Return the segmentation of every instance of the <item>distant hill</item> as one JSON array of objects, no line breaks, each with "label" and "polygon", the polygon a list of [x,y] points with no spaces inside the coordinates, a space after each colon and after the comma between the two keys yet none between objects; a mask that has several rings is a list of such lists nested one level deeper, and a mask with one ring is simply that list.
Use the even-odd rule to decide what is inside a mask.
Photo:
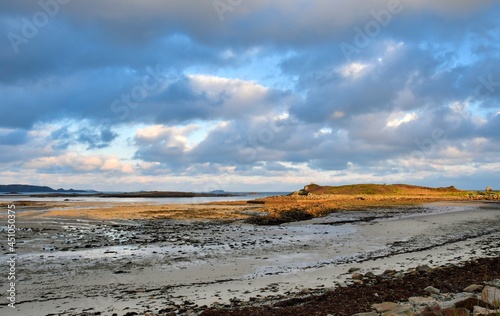
[{"label": "distant hill", "polygon": [[457,189],[453,186],[441,188],[434,188],[419,186],[404,184],[358,184],[338,186],[322,186],[315,184],[305,185],[304,189],[298,192],[304,194],[310,193],[313,194],[341,194],[346,195],[353,194],[376,195],[374,194],[383,195],[419,195],[423,194],[428,195],[437,194],[456,193],[463,192]]},{"label": "distant hill", "polygon": [[15,193],[67,193],[90,192],[94,192],[96,191],[82,190],[76,190],[72,189],[66,190],[61,188],[56,190],[50,187],[46,186],[25,185],[19,184],[11,184],[7,185],[0,185],[0,192]]}]

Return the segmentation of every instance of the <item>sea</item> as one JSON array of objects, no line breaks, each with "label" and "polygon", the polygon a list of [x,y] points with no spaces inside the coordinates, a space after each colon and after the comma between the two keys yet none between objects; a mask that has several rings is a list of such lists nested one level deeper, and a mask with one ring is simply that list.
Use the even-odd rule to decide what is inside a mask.
[{"label": "sea", "polygon": [[[136,203],[159,204],[197,204],[214,202],[231,201],[251,200],[273,196],[281,196],[289,194],[291,192],[225,192],[225,194],[230,194],[230,196],[194,197],[171,198],[157,197],[107,197],[93,196],[89,196],[87,192],[85,196],[78,196],[73,193],[68,193],[67,197],[63,195],[55,197],[50,195],[55,193],[54,192],[44,193],[29,193],[9,194],[0,192],[0,202],[5,201],[40,201],[44,202],[57,201],[101,202],[129,202]],[[99,192],[109,194],[124,193],[122,192]],[[47,197],[43,197],[44,194],[47,194]],[[32,194],[37,196],[31,196]]]}]

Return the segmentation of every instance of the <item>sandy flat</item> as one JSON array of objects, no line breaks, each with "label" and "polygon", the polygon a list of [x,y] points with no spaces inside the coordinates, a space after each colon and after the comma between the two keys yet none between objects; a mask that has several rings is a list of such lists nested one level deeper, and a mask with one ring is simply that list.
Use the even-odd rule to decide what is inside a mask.
[{"label": "sandy flat", "polygon": [[[168,305],[186,306],[188,310],[205,305],[224,304],[237,300],[259,299],[271,295],[298,293],[307,289],[319,290],[343,285],[350,281],[347,271],[352,266],[360,267],[362,271],[380,273],[389,268],[401,270],[421,264],[438,265],[460,262],[469,258],[498,254],[499,249],[500,206],[490,203],[436,203],[408,208],[334,213],[322,218],[276,226],[255,226],[235,219],[243,217],[241,212],[256,211],[253,207],[242,205],[221,206],[207,205],[143,205],[108,205],[101,208],[96,205],[61,205],[33,210],[17,219],[20,226],[18,252],[19,263],[18,308],[15,312],[4,306],[0,307],[0,315],[48,315],[52,313],[79,315],[84,312],[99,312],[103,315],[123,315],[132,310],[142,315],[147,310],[157,312]],[[168,214],[179,214],[184,212],[189,220],[172,219]],[[207,220],[209,212],[218,212],[217,221]],[[151,211],[162,216],[141,217],[141,213]]]}]

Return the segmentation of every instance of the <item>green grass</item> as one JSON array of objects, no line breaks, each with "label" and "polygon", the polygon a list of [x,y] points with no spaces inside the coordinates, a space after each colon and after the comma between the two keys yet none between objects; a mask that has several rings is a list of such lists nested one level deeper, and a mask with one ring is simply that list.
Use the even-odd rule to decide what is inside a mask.
[{"label": "green grass", "polygon": [[361,194],[370,195],[420,195],[426,194],[445,195],[463,195],[468,194],[464,191],[459,190],[452,186],[444,188],[434,188],[419,186],[404,184],[358,184],[338,186],[322,186],[315,184],[311,184],[305,187],[306,192],[314,194],[334,194],[357,195]]}]

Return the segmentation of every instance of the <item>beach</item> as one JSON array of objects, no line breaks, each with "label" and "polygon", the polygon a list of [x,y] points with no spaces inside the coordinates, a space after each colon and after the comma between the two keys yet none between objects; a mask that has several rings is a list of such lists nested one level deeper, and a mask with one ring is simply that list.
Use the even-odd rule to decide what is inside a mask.
[{"label": "beach", "polygon": [[[226,307],[241,303],[264,304],[270,300],[322,292],[352,283],[350,268],[355,267],[378,274],[388,269],[402,271],[419,265],[446,266],[477,258],[498,256],[500,248],[500,204],[493,202],[435,202],[418,205],[337,212],[310,220],[271,226],[261,226],[244,222],[244,217],[257,211],[258,205],[232,204],[134,205],[127,203],[103,204],[65,201],[56,203],[18,203],[17,210],[17,301],[15,310],[7,306],[6,292],[2,291],[0,315],[122,315],[167,314],[198,315],[209,307]],[[134,208],[149,213],[149,218],[129,215]],[[166,218],[165,214],[199,214],[181,219]],[[2,245],[2,263],[7,259],[5,245]],[[98,209],[102,210],[100,216],[91,215]]]}]

